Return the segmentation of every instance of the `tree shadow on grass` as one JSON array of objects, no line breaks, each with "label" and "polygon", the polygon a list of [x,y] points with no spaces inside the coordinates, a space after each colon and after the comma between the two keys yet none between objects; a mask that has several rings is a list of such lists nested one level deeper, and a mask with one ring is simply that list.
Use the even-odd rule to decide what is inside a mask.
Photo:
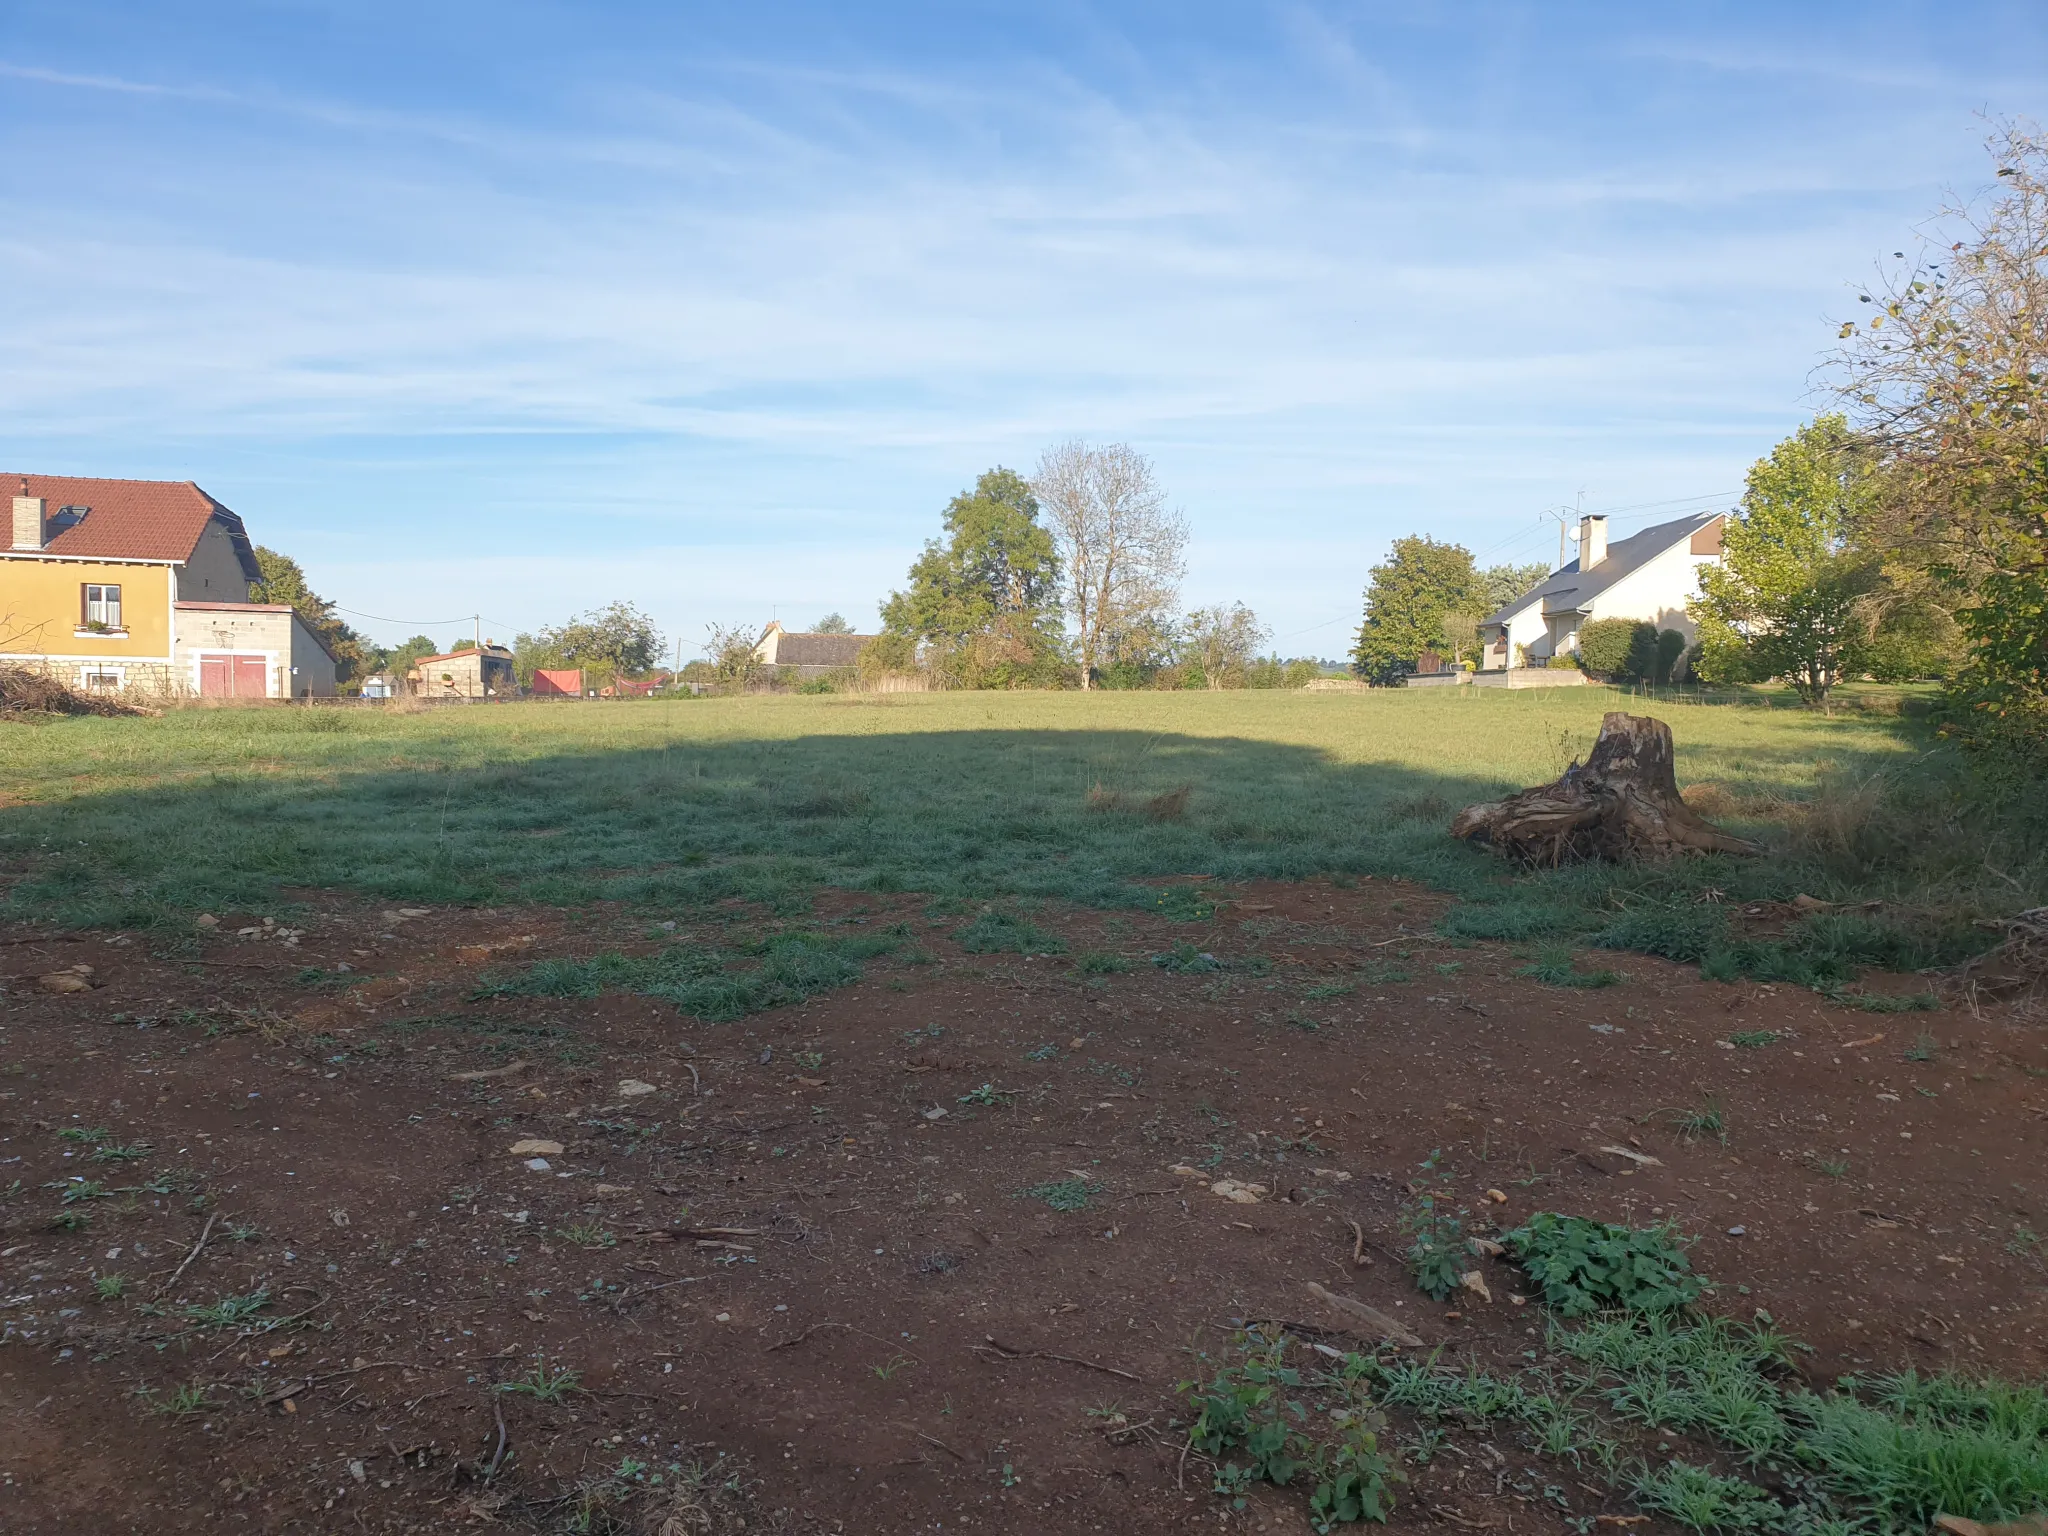
[{"label": "tree shadow on grass", "polygon": [[[607,900],[671,913],[738,896],[794,915],[821,886],[977,900],[1037,898],[1105,908],[1151,905],[1150,879],[1198,873],[1229,880],[1367,874],[1411,879],[1460,897],[1443,930],[1459,938],[1576,939],[1709,961],[1730,951],[1725,904],[1790,898],[1815,876],[1794,857],[1519,873],[1449,838],[1444,827],[1458,808],[1511,787],[1483,773],[1432,772],[1394,763],[1342,763],[1316,748],[1261,740],[1122,731],[975,730],[708,742],[489,761],[471,768],[315,768],[103,793],[13,808],[0,847],[14,878],[4,909],[20,919],[188,932],[198,911],[278,911],[291,889],[332,888],[397,903],[582,905]],[[1848,979],[1858,965],[1925,965],[1958,953],[1959,934],[1871,921],[1804,926],[1777,952],[1749,955],[1736,970],[1806,980]],[[1180,814],[1144,815],[1146,802],[1185,787]]]}]

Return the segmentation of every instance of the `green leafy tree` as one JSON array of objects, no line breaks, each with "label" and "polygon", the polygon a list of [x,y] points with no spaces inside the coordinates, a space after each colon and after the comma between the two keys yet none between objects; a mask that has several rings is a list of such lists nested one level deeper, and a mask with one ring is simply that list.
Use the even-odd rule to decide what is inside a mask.
[{"label": "green leafy tree", "polygon": [[313,591],[297,561],[260,545],[253,550],[261,577],[249,586],[250,602],[289,605],[320,640],[336,663],[337,683],[346,692],[356,692],[362,678],[377,670],[382,662],[382,652],[338,617],[331,603]]},{"label": "green leafy tree", "polygon": [[892,594],[880,610],[886,633],[921,645],[933,665],[967,687],[1010,687],[1053,682],[1063,664],[1058,593],[1060,565],[1052,534],[1038,522],[1039,504],[1028,482],[1000,466],[981,475],[972,491],[955,496],[944,513],[945,538],[929,542],[910,570],[907,589]]},{"label": "green leafy tree", "polygon": [[424,657],[442,653],[443,648],[425,635],[416,635],[398,646],[382,652],[376,670],[381,670],[402,681],[412,666]]},{"label": "green leafy tree", "polygon": [[758,639],[751,630],[714,624],[707,625],[707,640],[702,647],[716,683],[732,692],[742,692],[764,674],[766,666],[756,653]]},{"label": "green leafy tree", "polygon": [[1245,604],[1213,605],[1191,611],[1178,629],[1180,656],[1189,676],[1199,675],[1201,682],[1183,686],[1204,686],[1210,689],[1246,686],[1246,675],[1259,645],[1268,638],[1269,631]]},{"label": "green leafy tree", "polygon": [[650,619],[630,602],[617,601],[557,626],[515,637],[515,665],[523,685],[529,686],[535,669],[583,668],[586,685],[600,687],[619,678],[641,676],[652,669],[663,653],[664,640]]},{"label": "green leafy tree", "polygon": [[1367,681],[1386,687],[1415,672],[1420,655],[1445,645],[1446,617],[1468,619],[1482,611],[1485,595],[1469,552],[1460,545],[1439,542],[1423,535],[1396,539],[1387,561],[1372,568],[1365,598],[1364,620],[1351,654],[1353,670]]},{"label": "green leafy tree", "polygon": [[1807,703],[1821,703],[1840,680],[1863,671],[1872,632],[1869,602],[1881,583],[1880,562],[1851,536],[1874,504],[1877,488],[1876,466],[1840,414],[1822,416],[1777,446],[1749,471],[1743,503],[1729,518],[1723,533],[1723,563],[1700,571],[1701,594],[1690,610],[1711,640],[1708,652],[1739,652],[1751,676],[1786,679]]},{"label": "green leafy tree", "polygon": [[1547,563],[1536,562],[1523,564],[1501,564],[1488,567],[1479,573],[1484,594],[1482,605],[1488,615],[1521,597],[1551,574],[1551,568]]},{"label": "green leafy tree", "polygon": [[854,633],[850,624],[840,613],[834,612],[828,614],[816,622],[811,632],[821,634],[849,634]]}]

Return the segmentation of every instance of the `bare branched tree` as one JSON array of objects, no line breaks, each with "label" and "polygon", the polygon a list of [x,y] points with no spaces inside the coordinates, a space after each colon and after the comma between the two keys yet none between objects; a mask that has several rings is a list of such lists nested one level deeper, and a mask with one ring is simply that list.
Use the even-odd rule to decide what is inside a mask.
[{"label": "bare branched tree", "polygon": [[1095,671],[1116,661],[1122,637],[1160,632],[1177,599],[1188,533],[1184,518],[1169,506],[1148,459],[1125,443],[1097,447],[1073,440],[1044,452],[1031,484],[1059,545],[1068,591],[1068,611],[1076,623],[1080,685],[1089,688]]},{"label": "bare branched tree", "polygon": [[[1891,526],[1876,531],[1886,545],[1907,550],[1966,583],[2001,564],[2013,535],[2026,523],[2027,482],[2048,446],[2048,134],[2023,121],[2002,122],[1986,143],[1997,170],[1989,195],[1970,201],[1955,199],[1937,215],[1921,253],[1899,252],[1860,298],[1870,309],[1842,326],[1833,366],[1859,425],[1897,474],[1893,492],[1882,504]],[[2048,530],[2035,526],[2025,530],[2037,539]]]}]

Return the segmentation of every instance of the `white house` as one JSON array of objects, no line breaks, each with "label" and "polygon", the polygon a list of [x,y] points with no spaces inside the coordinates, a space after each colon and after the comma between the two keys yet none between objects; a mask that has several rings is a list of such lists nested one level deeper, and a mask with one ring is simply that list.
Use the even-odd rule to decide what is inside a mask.
[{"label": "white house", "polygon": [[1696,514],[1654,526],[1609,544],[1605,516],[1587,516],[1580,521],[1579,557],[1482,622],[1482,673],[1546,666],[1550,658],[1576,651],[1580,626],[1594,620],[1618,618],[1645,621],[1683,633],[1690,644],[1697,632],[1686,606],[1699,592],[1699,568],[1720,563],[1725,514]]}]

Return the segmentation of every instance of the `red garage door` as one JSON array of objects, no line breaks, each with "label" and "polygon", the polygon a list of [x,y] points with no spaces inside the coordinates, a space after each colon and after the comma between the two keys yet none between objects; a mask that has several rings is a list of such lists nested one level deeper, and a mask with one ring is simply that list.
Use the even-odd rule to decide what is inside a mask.
[{"label": "red garage door", "polygon": [[260,699],[268,697],[266,659],[259,656],[201,654],[200,660],[201,697],[218,698],[232,697]]}]

